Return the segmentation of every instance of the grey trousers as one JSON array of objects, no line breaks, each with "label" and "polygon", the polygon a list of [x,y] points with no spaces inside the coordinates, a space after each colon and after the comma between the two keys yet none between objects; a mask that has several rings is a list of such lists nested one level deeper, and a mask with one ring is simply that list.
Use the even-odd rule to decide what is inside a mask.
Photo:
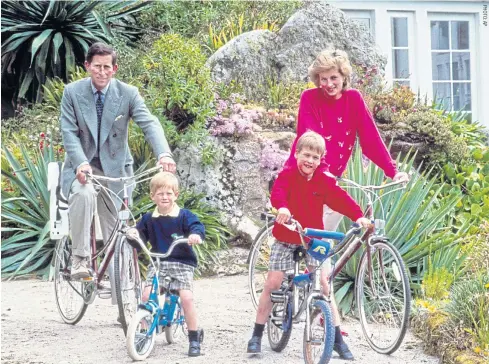
[{"label": "grey trousers", "polygon": [[[68,212],[70,223],[70,233],[72,240],[73,254],[82,257],[91,257],[90,238],[90,230],[93,217],[96,210],[99,217],[104,243],[107,244],[109,237],[117,222],[117,214],[120,207],[120,201],[115,207],[113,200],[106,191],[102,190],[98,193],[91,182],[84,185],[80,184],[76,178],[71,187],[68,200],[69,204],[69,208]],[[107,269],[111,287],[112,304],[117,304],[115,289],[113,260],[111,260]],[[92,166],[93,173],[99,175],[104,175],[101,170]]]}]

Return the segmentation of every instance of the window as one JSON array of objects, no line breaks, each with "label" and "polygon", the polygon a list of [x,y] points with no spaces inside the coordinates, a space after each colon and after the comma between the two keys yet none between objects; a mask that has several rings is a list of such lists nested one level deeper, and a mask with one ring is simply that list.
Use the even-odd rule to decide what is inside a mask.
[{"label": "window", "polygon": [[363,26],[363,27],[369,31],[372,36],[374,35],[374,27],[373,16],[372,11],[366,10],[353,10],[343,9],[342,11],[351,19]]},{"label": "window", "polygon": [[408,20],[407,17],[392,16],[391,20],[392,60],[393,84],[410,86],[410,82],[409,77],[410,77],[409,46]]},{"label": "window", "polygon": [[432,69],[433,91],[433,98],[440,108],[450,111],[472,111],[472,94],[471,55],[469,31],[469,21],[461,20],[432,20],[430,24],[431,28],[431,47]]}]

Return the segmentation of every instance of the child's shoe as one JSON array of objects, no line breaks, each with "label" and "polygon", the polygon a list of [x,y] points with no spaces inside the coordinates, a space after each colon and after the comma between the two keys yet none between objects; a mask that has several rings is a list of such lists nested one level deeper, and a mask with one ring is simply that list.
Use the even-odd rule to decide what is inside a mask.
[{"label": "child's shoe", "polygon": [[348,347],[346,343],[342,342],[344,343],[335,343],[333,349],[334,351],[338,353],[340,358],[344,360],[354,360],[353,354],[351,352]]},{"label": "child's shoe", "polygon": [[198,330],[194,331],[189,331],[189,348],[188,355],[191,357],[201,356],[201,349],[200,345],[203,340],[204,336],[203,328]]},{"label": "child's shoe", "polygon": [[252,354],[260,353],[261,351],[261,340],[262,338],[258,336],[251,336],[253,337],[249,340],[247,348],[247,353],[254,353]]}]

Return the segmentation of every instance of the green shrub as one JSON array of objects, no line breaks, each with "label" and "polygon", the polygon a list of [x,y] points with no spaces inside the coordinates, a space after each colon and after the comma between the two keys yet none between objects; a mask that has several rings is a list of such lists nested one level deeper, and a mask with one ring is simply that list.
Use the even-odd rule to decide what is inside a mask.
[{"label": "green shrub", "polygon": [[146,71],[138,77],[144,87],[145,100],[149,107],[163,115],[174,123],[178,131],[183,131],[191,125],[201,128],[205,123],[206,118],[213,114],[211,103],[213,99],[212,83],[209,70],[205,66],[206,58],[202,52],[199,44],[192,40],[185,39],[175,34],[167,34],[158,39],[142,59]]},{"label": "green shrub", "polygon": [[469,332],[482,350],[489,351],[489,272],[485,272],[474,278],[455,284],[452,288],[450,295],[450,300],[445,309],[454,325],[458,326]]},{"label": "green shrub", "polygon": [[1,261],[1,268],[2,276],[12,277],[35,273],[48,275],[50,271],[50,262],[54,251],[55,243],[49,238],[49,193],[47,189],[47,169],[48,163],[57,159],[56,154],[51,146],[44,147],[42,151],[38,148],[28,151],[25,146],[20,145],[20,156],[16,156],[4,143],[2,147],[2,164],[1,168],[2,180],[7,179],[12,187],[11,192],[2,188],[1,195],[2,238],[1,247],[2,256]]},{"label": "green shrub", "polygon": [[472,220],[476,227],[480,221],[489,220],[489,147],[482,148],[474,148],[471,153],[471,157],[458,164],[452,163],[448,163],[443,166],[443,174],[440,180],[446,184],[443,192],[445,196],[450,193],[451,187],[458,187],[463,193],[463,199],[457,204],[455,214],[451,216],[454,225],[459,225],[467,220]]}]

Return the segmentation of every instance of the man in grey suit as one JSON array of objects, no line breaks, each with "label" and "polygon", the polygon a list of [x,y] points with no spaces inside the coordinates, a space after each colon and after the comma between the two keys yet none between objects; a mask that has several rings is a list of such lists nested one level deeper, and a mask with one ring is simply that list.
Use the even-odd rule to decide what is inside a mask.
[{"label": "man in grey suit", "polygon": [[[68,196],[69,206],[70,231],[73,247],[72,278],[77,279],[89,277],[90,239],[90,228],[93,215],[96,207],[100,219],[104,242],[107,242],[116,223],[120,202],[103,191],[97,193],[91,183],[87,183],[86,172],[112,177],[133,176],[133,161],[128,144],[128,126],[131,119],[143,130],[146,141],[150,143],[159,163],[165,171],[175,172],[176,166],[160,122],[148,110],[137,88],[126,84],[112,77],[118,69],[117,56],[113,48],[102,43],[95,43],[88,50],[85,65],[90,77],[68,84],[65,88],[61,104],[61,129],[66,154],[62,177],[62,188],[64,195]],[[118,183],[109,183],[105,186],[117,193],[123,186]],[[116,303],[115,293],[111,302]],[[113,280],[110,266],[109,275]],[[113,293],[115,284],[111,284]]]}]

